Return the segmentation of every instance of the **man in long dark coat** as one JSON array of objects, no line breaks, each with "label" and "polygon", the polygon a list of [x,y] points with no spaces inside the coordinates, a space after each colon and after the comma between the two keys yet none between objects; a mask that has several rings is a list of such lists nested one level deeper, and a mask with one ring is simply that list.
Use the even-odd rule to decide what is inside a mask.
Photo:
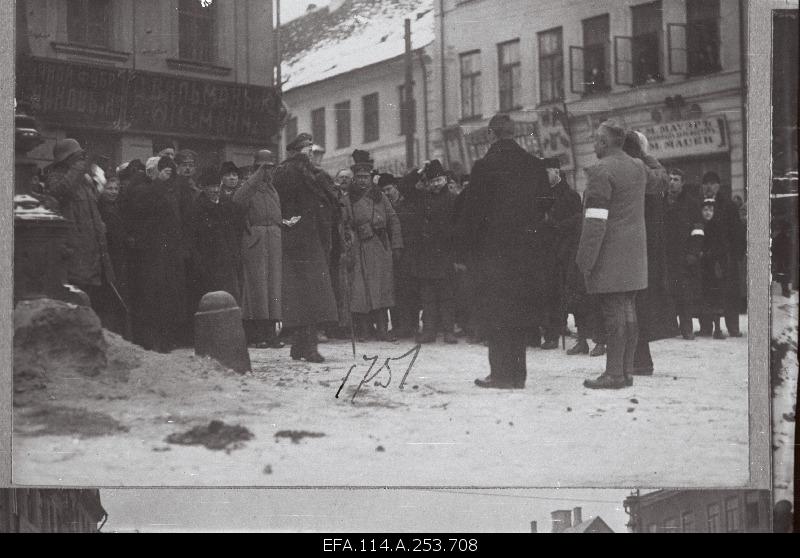
[{"label": "man in long dark coat", "polygon": [[499,114],[490,119],[488,135],[492,144],[485,157],[476,162],[472,170],[470,188],[466,190],[464,212],[457,236],[463,244],[459,263],[463,264],[470,252],[474,257],[476,288],[476,309],[480,326],[485,331],[488,342],[490,373],[486,378],[474,380],[479,387],[523,389],[527,374],[525,356],[526,329],[536,322],[542,296],[542,279],[538,264],[542,248],[536,229],[544,219],[544,212],[536,200],[547,194],[548,182],[544,165],[513,141],[514,123],[508,115]]},{"label": "man in long dark coat", "polygon": [[316,325],[338,321],[337,308],[330,275],[330,260],[338,229],[339,207],[333,193],[330,177],[312,164],[309,156],[313,143],[310,134],[303,133],[287,145],[288,157],[274,171],[274,184],[280,199],[284,228],[282,234],[283,257],[282,311],[284,327],[295,329],[291,355],[296,360],[303,358],[311,362],[323,362],[324,358],[317,351]]},{"label": "man in long dark coat", "polygon": [[551,189],[552,205],[547,211],[542,229],[543,241],[549,255],[544,264],[548,279],[546,286],[549,294],[546,298],[544,329],[545,343],[540,347],[545,350],[558,348],[558,340],[566,326],[565,291],[568,271],[573,264],[579,238],[582,215],[582,203],[580,197],[561,176],[559,158],[549,158],[544,160]]},{"label": "man in long dark coat", "polygon": [[674,303],[680,331],[685,340],[694,340],[693,317],[696,313],[699,300],[701,282],[699,254],[696,249],[697,243],[690,242],[692,236],[703,236],[702,220],[699,200],[695,199],[684,186],[684,172],[673,167],[669,172],[669,183],[667,195],[664,199],[664,227],[668,282],[669,291]]},{"label": "man in long dark coat", "polygon": [[131,284],[134,342],[147,349],[168,352],[177,346],[184,336],[187,311],[187,290],[185,270],[184,242],[179,203],[174,191],[173,177],[174,165],[168,157],[162,157],[159,162],[159,175],[154,181],[138,174],[128,187],[131,189],[127,215],[129,240],[131,253],[130,265],[135,271]]}]

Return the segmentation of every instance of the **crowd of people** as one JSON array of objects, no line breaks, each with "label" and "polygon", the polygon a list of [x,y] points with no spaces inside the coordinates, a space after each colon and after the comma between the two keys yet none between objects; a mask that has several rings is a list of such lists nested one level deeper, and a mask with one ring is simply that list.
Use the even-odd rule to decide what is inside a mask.
[{"label": "crowd of people", "polygon": [[240,305],[247,341],[252,347],[279,348],[290,338],[292,359],[323,362],[317,344],[326,337],[389,341],[412,339],[419,343],[459,344],[459,338],[488,345],[491,375],[475,382],[481,387],[523,388],[526,345],[552,350],[564,345],[569,313],[574,317],[577,341],[565,352],[569,355],[607,355],[607,373],[588,388],[630,386],[632,375],[653,373],[648,342],[678,335],[689,341],[697,334],[722,339],[721,318],[730,336],[739,336],[739,275],[745,252],[744,224],[739,208],[714,172],[705,173],[701,185],[686,184],[681,169],[666,169],[648,153],[646,137],[609,122],[599,128],[595,147],[599,163],[586,169],[588,184],[583,200],[569,183],[557,160],[533,157],[513,141],[513,123],[507,115],[496,115],[489,124],[490,149],[468,175],[455,175],[433,159],[399,177],[377,171],[368,151],[354,150],[352,165],[331,176],[321,168],[311,135],[303,132],[287,145],[287,158],[279,163],[268,149],[255,152],[252,165],[241,169],[231,162],[201,170],[197,153],[167,149],[144,161],[133,159],[103,173],[74,138],[59,140],[34,194],[70,221],[68,281],[87,293],[104,326],[149,349],[164,352],[193,343],[193,316],[204,293],[228,291]]}]

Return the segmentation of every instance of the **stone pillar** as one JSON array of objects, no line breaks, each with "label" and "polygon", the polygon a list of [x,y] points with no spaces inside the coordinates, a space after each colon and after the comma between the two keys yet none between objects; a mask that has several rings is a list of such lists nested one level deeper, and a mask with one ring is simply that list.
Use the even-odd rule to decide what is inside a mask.
[{"label": "stone pillar", "polygon": [[243,327],[241,311],[232,295],[223,291],[215,291],[206,294],[202,297],[195,315],[195,354],[202,356],[209,356],[217,360],[225,366],[239,373],[243,373],[252,370]]}]

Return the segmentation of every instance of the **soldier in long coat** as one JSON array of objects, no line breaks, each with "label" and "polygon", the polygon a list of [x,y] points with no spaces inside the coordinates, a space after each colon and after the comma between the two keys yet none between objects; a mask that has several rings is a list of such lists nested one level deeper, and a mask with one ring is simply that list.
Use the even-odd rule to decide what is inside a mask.
[{"label": "soldier in long coat", "polygon": [[388,330],[388,308],[394,306],[394,291],[393,260],[399,259],[399,251],[404,247],[399,220],[392,205],[377,184],[373,184],[372,169],[374,165],[367,152],[356,150],[353,155],[354,163],[352,167],[354,178],[350,191],[344,202],[344,216],[345,228],[351,233],[352,243],[348,248],[351,254],[348,258],[353,267],[350,278],[350,310],[355,315],[360,339],[365,339],[369,325],[375,322],[379,340],[397,340]]},{"label": "soldier in long coat", "polygon": [[587,292],[599,294],[607,339],[606,370],[598,379],[584,381],[584,386],[593,389],[616,389],[631,385],[638,334],[635,300],[636,292],[647,288],[647,242],[644,217],[645,195],[648,178],[647,168],[641,160],[630,157],[622,149],[626,131],[613,121],[607,121],[599,126],[595,136],[595,152],[600,162],[587,169],[588,181],[584,201],[584,217],[576,261],[586,281]]},{"label": "soldier in long coat", "polygon": [[413,192],[409,192],[409,199],[417,224],[404,238],[405,249],[408,253],[408,275],[419,284],[423,313],[423,330],[417,341],[424,343],[435,342],[439,330],[443,331],[445,343],[454,344],[458,342],[454,334],[455,310],[455,283],[454,220],[456,195],[448,189],[448,179],[440,162],[433,159],[422,171],[421,178]]},{"label": "soldier in long coat", "polygon": [[479,387],[523,389],[527,374],[525,356],[526,335],[531,323],[537,322],[544,293],[541,286],[543,281],[538,264],[543,248],[536,232],[544,218],[544,211],[535,198],[546,195],[549,186],[544,165],[513,141],[514,123],[508,115],[498,114],[489,121],[488,136],[492,143],[485,157],[476,162],[472,169],[470,187],[465,191],[464,210],[456,236],[461,244],[457,260],[460,267],[467,261],[474,261],[477,319],[488,340],[490,376],[474,381]]},{"label": "soldier in long coat", "polygon": [[334,243],[339,241],[337,235],[339,215],[338,204],[332,191],[330,177],[312,164],[309,157],[313,143],[310,134],[302,133],[287,145],[288,157],[274,170],[273,181],[281,203],[282,223],[282,319],[284,327],[295,330],[291,355],[294,360],[304,358],[311,362],[323,362],[324,358],[317,351],[316,325],[338,321],[337,308],[330,275],[330,261]]},{"label": "soldier in long coat", "polygon": [[271,161],[272,154],[266,150],[261,150],[255,156],[254,165],[258,167],[233,194],[233,200],[245,213],[244,231],[241,237],[242,269],[242,315],[248,342],[258,347],[281,348],[284,344],[277,339],[275,325],[282,317],[282,216],[279,196],[273,184],[272,171],[275,165]]}]

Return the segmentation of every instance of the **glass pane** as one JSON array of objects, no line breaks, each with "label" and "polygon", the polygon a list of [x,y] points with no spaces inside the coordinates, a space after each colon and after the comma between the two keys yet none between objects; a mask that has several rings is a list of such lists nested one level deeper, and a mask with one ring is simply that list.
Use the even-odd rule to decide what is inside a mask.
[{"label": "glass pane", "polygon": [[605,44],[609,39],[609,17],[608,14],[589,19],[583,21],[583,42],[585,47],[594,45]]},{"label": "glass pane", "polygon": [[506,65],[515,63],[519,61],[519,41],[514,42],[505,44],[501,46],[501,65]]},{"label": "glass pane", "polygon": [[634,36],[651,33],[657,33],[661,31],[662,21],[661,1],[650,3],[632,7],[632,31]]},{"label": "glass pane", "polygon": [[561,32],[562,31],[558,30],[557,31],[547,32],[539,35],[539,51],[540,57],[560,53],[562,49]]},{"label": "glass pane", "polygon": [[687,0],[687,22],[691,22],[704,19],[714,19],[719,18],[720,10],[719,0]]},{"label": "glass pane", "polygon": [[482,114],[482,107],[481,84],[481,77],[479,73],[478,75],[472,78],[472,115],[474,116]]}]

